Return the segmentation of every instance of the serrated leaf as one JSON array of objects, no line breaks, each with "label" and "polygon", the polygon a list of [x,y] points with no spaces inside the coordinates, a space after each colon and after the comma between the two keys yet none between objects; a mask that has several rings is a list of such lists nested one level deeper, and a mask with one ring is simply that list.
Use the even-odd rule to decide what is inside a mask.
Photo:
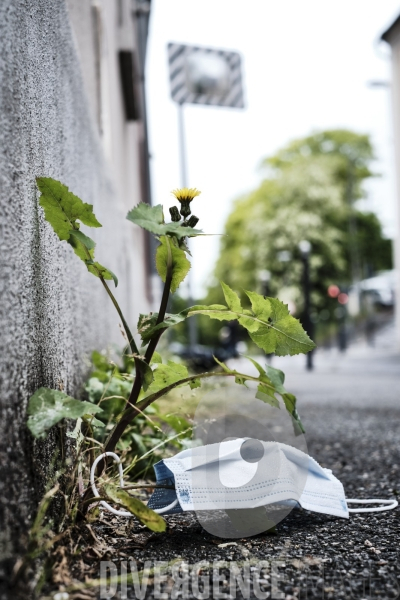
[{"label": "serrated leaf", "polygon": [[[228,285],[223,282],[221,284],[226,302],[229,309],[234,312],[243,315],[251,315],[251,311],[246,311],[242,306],[238,294],[231,289]],[[248,330],[251,331],[256,331],[259,326],[258,322],[246,316],[239,316],[237,318],[240,324]]]},{"label": "serrated leaf", "polygon": [[255,316],[264,321],[268,321],[271,315],[272,309],[270,301],[262,296],[253,292],[245,291],[246,294],[249,298],[251,302],[253,312]]},{"label": "serrated leaf", "polygon": [[36,181],[41,194],[39,202],[40,206],[44,209],[46,219],[52,226],[60,240],[68,240],[72,229],[77,229],[76,224],[77,220],[90,227],[102,227],[93,213],[93,209],[92,205],[82,202],[82,200],[69,191],[68,187],[60,182],[54,179],[46,177],[37,177]]},{"label": "serrated leaf", "polygon": [[288,307],[276,298],[268,298],[271,305],[271,312],[270,321],[265,325],[261,325],[256,332],[249,332],[251,337],[255,343],[267,353],[274,353],[279,356],[300,354],[308,352],[315,348],[315,345],[304,330],[300,322],[289,314]]},{"label": "serrated leaf", "polygon": [[176,382],[188,377],[188,371],[185,365],[171,361],[168,361],[167,364],[159,364],[153,372],[154,380],[147,390],[148,395],[152,394]]},{"label": "serrated leaf", "polygon": [[138,332],[141,336],[143,344],[147,344],[153,336],[161,330],[169,328],[182,322],[186,318],[183,313],[175,314],[166,314],[163,321],[157,325],[156,324],[158,313],[153,313],[148,315],[140,315],[138,325]]},{"label": "serrated leaf", "polygon": [[166,529],[166,522],[161,516],[149,508],[142,502],[138,499],[131,496],[124,490],[110,484],[105,484],[103,488],[106,495],[111,501],[119,504],[126,508],[130,512],[137,517],[140,522],[154,532],[164,532]]},{"label": "serrated leaf", "polygon": [[227,307],[220,308],[219,305],[213,305],[209,306],[203,305],[196,305],[184,311],[180,314],[184,314],[186,313],[188,317],[200,314],[206,315],[210,318],[215,319],[222,321],[227,320],[229,321],[238,319],[238,314],[228,310]]},{"label": "serrated leaf", "polygon": [[265,402],[276,408],[280,408],[279,401],[275,396],[273,392],[270,388],[266,386],[262,383],[260,383],[257,389],[256,398]]},{"label": "serrated leaf", "polygon": [[229,309],[235,312],[243,312],[241,304],[240,299],[237,293],[232,290],[228,285],[223,282],[221,282],[223,292],[228,308]]},{"label": "serrated leaf", "polygon": [[101,227],[94,214],[92,205],[83,202],[69,190],[67,186],[58,181],[51,178],[40,177],[36,179],[38,187],[41,192],[39,203],[44,210],[46,220],[50,223],[60,240],[65,240],[71,245],[75,253],[85,264],[89,272],[98,277],[102,277],[107,280],[113,280],[117,288],[118,280],[114,273],[94,260],[95,241],[79,230],[80,225],[78,221],[90,227]]},{"label": "serrated leaf", "polygon": [[156,254],[156,265],[157,271],[164,283],[166,281],[168,260],[168,246],[171,253],[171,265],[172,273],[171,292],[174,293],[180,284],[185,278],[190,269],[191,265],[189,261],[186,257],[185,252],[173,244],[172,239],[165,236],[160,237],[160,244],[157,249]]},{"label": "serrated leaf", "polygon": [[140,313],[137,326],[138,333],[141,335],[143,342],[146,338],[148,342],[150,338],[148,336],[148,331],[155,327],[158,317],[158,313],[154,313],[144,314]]},{"label": "serrated leaf", "polygon": [[163,209],[161,205],[153,207],[145,203],[141,203],[132,209],[127,215],[127,219],[145,229],[156,235],[173,235],[180,239],[184,237],[192,237],[203,234],[201,230],[194,229],[190,227],[184,227],[177,222],[165,223],[164,220]]},{"label": "serrated leaf", "polygon": [[[218,320],[237,320],[247,329],[252,340],[268,354],[273,352],[279,356],[307,353],[316,347],[314,342],[310,339],[299,321],[290,315],[287,306],[277,299],[273,298],[265,298],[253,293],[249,293],[253,308],[252,314],[242,309],[236,311],[237,303],[235,298],[229,295],[230,308],[226,307],[222,309],[211,306],[198,305],[181,312],[189,317],[198,314],[202,314]],[[223,284],[224,293],[229,287]],[[236,306],[234,310],[230,307]]]},{"label": "serrated leaf", "polygon": [[88,414],[92,415],[103,411],[100,407],[89,402],[77,400],[60,391],[42,387],[37,390],[31,397],[28,404],[27,414],[29,415],[27,425],[33,436],[37,438],[44,438],[49,429],[64,418],[77,419],[82,417]]}]

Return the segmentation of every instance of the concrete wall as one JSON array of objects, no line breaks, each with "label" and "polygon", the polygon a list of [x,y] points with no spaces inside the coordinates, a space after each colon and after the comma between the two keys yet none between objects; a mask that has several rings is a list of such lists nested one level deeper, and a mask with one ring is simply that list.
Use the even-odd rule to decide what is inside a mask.
[{"label": "concrete wall", "polygon": [[0,530],[0,554],[7,559],[23,549],[27,530],[42,492],[48,464],[54,449],[51,445],[34,442],[25,427],[27,399],[40,386],[56,387],[61,379],[68,394],[78,395],[86,367],[83,358],[90,350],[104,348],[110,341],[122,345],[117,316],[99,281],[88,272],[66,243],[60,243],[44,219],[35,186],[35,177],[41,175],[58,178],[85,201],[94,205],[94,212],[104,228],[90,231],[98,244],[96,258],[116,273],[120,280],[116,294],[133,329],[138,310],[147,311],[144,238],[141,231],[125,220],[126,211],[140,201],[138,153],[139,125],[125,122],[118,71],[117,53],[118,47],[129,48],[134,44],[134,32],[128,0],[104,0],[95,4],[95,18],[90,0],[2,0],[0,4],[0,410],[0,504],[2,511]]}]

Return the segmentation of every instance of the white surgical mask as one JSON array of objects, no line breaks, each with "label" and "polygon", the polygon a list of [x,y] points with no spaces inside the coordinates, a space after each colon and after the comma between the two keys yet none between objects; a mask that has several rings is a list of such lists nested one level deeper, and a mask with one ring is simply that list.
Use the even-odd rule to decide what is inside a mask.
[{"label": "white surgical mask", "polygon": [[[174,487],[174,489],[160,488],[155,490],[147,505],[160,514],[172,514],[195,510],[198,515],[223,513],[228,519],[228,525],[221,516],[213,520],[200,518],[200,522],[209,532],[222,537],[243,537],[260,533],[278,522],[296,506],[312,511],[348,519],[350,512],[374,512],[392,509],[399,505],[396,500],[373,499],[369,500],[346,499],[343,486],[330,470],[323,468],[309,455],[289,445],[274,441],[264,442],[252,439],[239,438],[218,443],[211,444],[182,451],[175,456],[161,461],[154,466],[157,484]],[[98,457],[91,470],[91,481],[93,492],[98,496],[94,481],[95,466],[105,454]],[[350,503],[383,505],[375,508],[347,508]],[[127,511],[119,511],[102,502],[105,508],[116,514],[131,516]],[[118,456],[113,453],[105,453],[119,462],[121,487],[123,487],[122,468]]]},{"label": "white surgical mask", "polygon": [[[157,484],[173,484],[176,490],[156,489],[147,505],[151,508],[171,514],[183,511],[205,511],[228,510],[231,517],[236,509],[254,509],[262,507],[273,507],[276,515],[279,507],[298,506],[311,511],[339,517],[348,518],[350,512],[374,512],[392,509],[398,505],[397,500],[370,499],[372,500],[346,499],[342,483],[333,475],[331,470],[323,468],[310,456],[295,448],[279,442],[264,442],[240,438],[233,440],[186,450],[169,459],[164,459],[155,465]],[[250,454],[257,454],[262,447],[264,455],[257,460],[249,461],[242,449],[247,445]],[[383,506],[371,508],[347,508],[350,503],[365,504],[379,504]],[[215,479],[218,472],[219,484]],[[257,511],[258,517],[263,513]]]},{"label": "white surgical mask", "polygon": [[[171,458],[165,459],[154,466],[157,480],[173,479],[176,491],[172,490],[182,511],[241,509],[250,509],[277,503],[295,504],[312,511],[348,518],[349,515],[342,483],[328,470],[323,468],[313,459],[299,450],[288,445],[273,441],[267,442],[240,438],[233,440],[186,450]],[[167,490],[159,489],[153,494],[149,506],[161,509]],[[242,449],[247,444],[256,456],[248,461]],[[261,451],[263,456],[257,457],[258,447]],[[168,493],[168,500],[173,498]]]}]

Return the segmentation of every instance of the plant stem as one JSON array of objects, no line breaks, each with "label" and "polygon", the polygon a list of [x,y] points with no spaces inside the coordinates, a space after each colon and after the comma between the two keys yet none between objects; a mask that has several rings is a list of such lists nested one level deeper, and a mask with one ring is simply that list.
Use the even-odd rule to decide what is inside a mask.
[{"label": "plant stem", "polygon": [[[105,446],[105,451],[113,451],[118,440],[125,430],[126,428],[137,415],[155,401],[166,394],[173,389],[177,387],[198,379],[209,378],[215,376],[236,376],[236,373],[224,372],[216,372],[209,372],[193,375],[173,383],[159,391],[143,399],[139,404],[137,408],[133,405],[128,405],[128,409],[125,410],[119,422],[118,422]],[[260,382],[259,378],[248,376],[246,374],[246,378],[253,381]],[[274,389],[273,386],[268,386],[268,384],[263,384],[272,389]],[[111,446],[113,442],[115,446]]]},{"label": "plant stem", "polygon": [[[123,414],[120,421],[116,425],[105,444],[104,452],[114,451],[116,445],[123,434],[126,428],[133,419],[139,413],[136,409],[133,413],[130,412],[137,402],[142,386],[142,376],[140,370],[136,367],[136,377],[128,400]],[[161,323],[164,319],[167,307],[173,275],[172,254],[168,237],[166,236],[167,247],[168,251],[166,279],[156,324]],[[145,354],[145,361],[149,364],[156,348],[159,340],[164,330],[161,330],[150,342]],[[98,466],[97,473],[100,473],[104,467],[104,461],[100,461]],[[129,418],[126,417],[129,413]]]},{"label": "plant stem", "polygon": [[102,276],[99,277],[106,291],[114,305],[122,322],[125,332],[127,336],[130,347],[133,354],[139,354],[139,351],[133,337],[128,325],[125,319],[117,301],[106,282]]},{"label": "plant stem", "polygon": [[[138,349],[128,325],[124,317],[120,307],[117,301],[106,282],[99,269],[94,265],[93,265],[97,272],[99,278],[108,295],[113,303],[115,307],[122,322],[125,332],[127,336],[130,347],[133,354],[139,354]],[[92,261],[92,258],[88,249],[83,243],[82,245],[88,258],[88,260]],[[77,228],[72,225],[71,223],[72,228],[75,229]]]}]

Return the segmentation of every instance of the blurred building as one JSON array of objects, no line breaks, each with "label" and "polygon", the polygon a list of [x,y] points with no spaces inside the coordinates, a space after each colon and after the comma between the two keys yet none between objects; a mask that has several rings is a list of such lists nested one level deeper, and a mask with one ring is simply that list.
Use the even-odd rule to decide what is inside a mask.
[{"label": "blurred building", "polygon": [[382,35],[381,39],[388,43],[391,47],[392,75],[392,101],[393,123],[395,150],[395,165],[397,185],[397,232],[394,246],[395,250],[395,255],[396,283],[395,287],[396,305],[395,311],[396,317],[396,335],[398,347],[400,350],[400,15]]},{"label": "blurred building", "polygon": [[[115,293],[132,328],[139,312],[147,312],[150,304],[148,274],[148,240],[141,230],[124,219],[128,210],[141,201],[149,201],[148,157],[144,109],[143,68],[150,3],[130,0],[3,0],[0,4],[0,415],[0,498],[2,521],[0,528],[0,558],[7,564],[17,552],[23,552],[27,529],[35,513],[49,474],[49,465],[54,457],[56,434],[51,434],[45,443],[34,442],[26,427],[26,408],[29,397],[39,387],[63,388],[70,395],[79,394],[88,365],[83,359],[91,350],[105,348],[111,341],[123,347],[124,341],[118,329],[118,317],[99,281],[89,274],[68,245],[59,242],[39,207],[35,176],[50,176],[60,180],[85,201],[94,205],[94,211],[103,228],[90,232],[97,244],[96,258],[117,274],[120,283]],[[10,570],[6,568],[1,571],[7,580]]]}]

